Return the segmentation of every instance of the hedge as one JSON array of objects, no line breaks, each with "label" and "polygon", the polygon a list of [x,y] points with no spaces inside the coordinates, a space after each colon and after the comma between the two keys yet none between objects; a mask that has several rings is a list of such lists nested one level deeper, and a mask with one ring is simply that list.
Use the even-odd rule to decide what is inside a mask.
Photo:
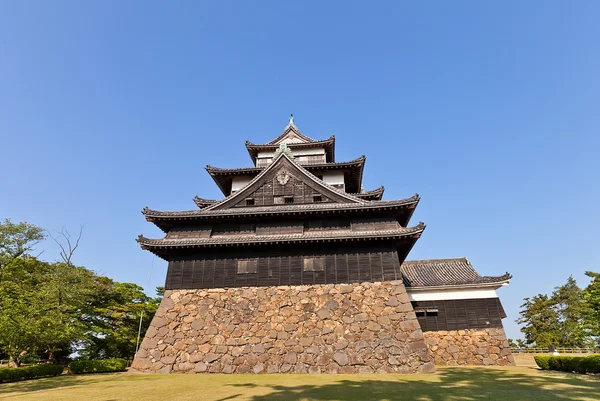
[{"label": "hedge", "polygon": [[69,365],[69,369],[71,373],[79,374],[84,373],[96,373],[113,372],[126,371],[127,363],[125,359],[107,359],[105,360],[88,360],[74,361]]},{"label": "hedge", "polygon": [[44,377],[60,375],[64,369],[62,365],[35,365],[16,368],[4,368],[0,369],[0,383],[12,382],[27,379],[32,379]]},{"label": "hedge", "polygon": [[562,356],[534,356],[536,364],[543,370],[554,370],[566,372],[587,373],[600,373],[600,354],[593,354],[586,357]]}]

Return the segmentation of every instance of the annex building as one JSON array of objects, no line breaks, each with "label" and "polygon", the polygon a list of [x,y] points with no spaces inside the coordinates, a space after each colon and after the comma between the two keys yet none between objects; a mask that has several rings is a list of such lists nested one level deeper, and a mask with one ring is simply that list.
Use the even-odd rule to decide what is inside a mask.
[{"label": "annex building", "polygon": [[311,139],[299,131],[292,118],[280,136],[265,144],[245,143],[253,165],[241,168],[206,168],[225,197],[221,201],[195,198],[196,209],[183,211],[142,210],[146,220],[158,226],[166,235],[161,239],[137,238],[141,247],[168,261],[165,295],[132,365],[135,370],[150,372],[279,373],[393,373],[434,372],[434,364],[467,364],[506,365],[514,363],[501,321],[506,316],[495,290],[508,283],[511,276],[480,276],[466,258],[404,261],[425,229],[424,223],[410,224],[411,217],[420,199],[418,195],[398,200],[383,200],[384,187],[365,191],[361,185],[366,156],[344,162],[335,160],[335,136],[322,140]]}]

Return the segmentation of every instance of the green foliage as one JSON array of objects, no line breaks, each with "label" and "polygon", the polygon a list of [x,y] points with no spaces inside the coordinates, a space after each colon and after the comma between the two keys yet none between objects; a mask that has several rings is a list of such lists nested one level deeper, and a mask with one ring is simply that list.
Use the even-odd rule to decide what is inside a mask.
[{"label": "green foliage", "polygon": [[583,294],[586,306],[584,313],[584,318],[592,336],[596,337],[596,344],[600,349],[600,273],[597,273],[588,271],[585,274],[592,279],[591,283],[584,289]]},{"label": "green foliage", "polygon": [[566,372],[587,373],[593,374],[600,373],[600,354],[594,354],[586,357],[562,356],[548,356],[538,355],[534,356],[534,360],[539,367],[544,370],[553,370]]},{"label": "green foliage", "polygon": [[97,275],[88,269],[61,262],[49,263],[28,255],[35,244],[44,238],[44,232],[41,228],[25,223],[14,224],[7,220],[0,223],[0,354],[8,356],[19,367],[24,360],[38,358],[43,355],[52,361],[58,355],[68,356],[76,347],[82,356],[92,359],[123,357],[133,358],[140,319],[142,315],[142,336],[149,325],[161,299],[145,296],[142,288],[134,284],[116,282],[106,277]]},{"label": "green foliage", "polygon": [[104,360],[85,360],[73,361],[69,366],[69,371],[76,374],[89,373],[95,373],[114,372],[125,371],[127,366],[126,360],[122,359],[106,359]]},{"label": "green foliage", "polygon": [[552,356],[540,355],[535,355],[534,358],[535,361],[538,366],[539,367],[543,370],[548,370],[550,369],[549,364],[549,360]]},{"label": "green foliage", "polygon": [[[569,277],[566,284],[555,288],[551,296],[539,294],[531,298],[525,298],[525,303],[521,305],[520,317],[516,322],[524,325],[521,329],[525,336],[526,344],[538,347],[547,347],[551,345],[568,348],[585,347],[592,345],[593,340],[590,322],[596,317],[590,315],[590,299],[596,298],[588,295],[588,288],[581,290],[573,278]],[[598,279],[598,303],[600,306],[600,279]]]},{"label": "green foliage", "polygon": [[538,347],[547,347],[550,345],[557,344],[560,337],[557,332],[558,322],[558,315],[552,307],[552,302],[547,295],[539,294],[531,298],[525,298],[525,303],[521,305],[520,317],[516,322],[524,325],[521,329],[525,336],[525,340],[527,344],[534,344]]},{"label": "green foliage", "polygon": [[0,346],[19,367],[25,355],[35,353],[47,353],[52,360],[53,354],[59,350],[69,348],[72,343],[83,340],[86,334],[86,326],[81,318],[87,306],[94,297],[93,285],[94,273],[84,268],[60,263],[47,263],[31,257],[21,257],[5,267],[3,274],[4,279],[0,283]]},{"label": "green foliage", "polygon": [[63,370],[63,365],[35,365],[31,366],[14,368],[4,368],[0,369],[0,383],[4,383],[8,382],[52,376],[56,376],[62,374]]},{"label": "green foliage", "polygon": [[91,305],[91,311],[86,318],[89,329],[88,335],[82,344],[81,354],[84,358],[91,359],[118,358],[132,359],[134,355],[140,319],[142,316],[142,326],[141,337],[142,339],[162,299],[148,297],[140,286],[130,283],[118,283],[106,278],[98,278],[96,295]]}]

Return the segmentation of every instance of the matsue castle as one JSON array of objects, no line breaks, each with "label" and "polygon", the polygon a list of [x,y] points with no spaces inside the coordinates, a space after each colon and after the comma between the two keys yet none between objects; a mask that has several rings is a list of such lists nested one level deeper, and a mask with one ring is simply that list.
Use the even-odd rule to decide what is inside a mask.
[{"label": "matsue castle", "polygon": [[480,276],[466,258],[406,261],[412,247],[425,231],[425,223],[411,224],[411,217],[421,198],[417,195],[397,200],[383,200],[384,187],[364,190],[362,184],[365,155],[346,162],[335,160],[335,136],[316,141],[300,132],[292,117],[280,136],[265,144],[245,143],[253,166],[238,168],[206,168],[225,197],[219,201],[196,197],[194,209],[182,211],[162,211],[144,208],[143,215],[166,234],[162,239],[138,238],[140,246],[168,262],[165,295],[131,367],[143,372],[250,373],[433,373],[436,365],[509,365],[514,363],[501,321],[506,316],[496,290],[507,284],[512,276]]}]

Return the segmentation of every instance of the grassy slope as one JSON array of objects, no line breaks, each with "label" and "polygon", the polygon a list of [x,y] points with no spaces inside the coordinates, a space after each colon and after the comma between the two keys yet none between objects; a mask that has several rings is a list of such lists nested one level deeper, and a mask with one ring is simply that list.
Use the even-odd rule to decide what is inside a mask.
[{"label": "grassy slope", "polygon": [[461,368],[438,368],[438,373],[433,375],[154,375],[125,373],[67,376],[0,385],[0,399],[21,400],[167,400],[237,401],[248,400],[252,401],[367,400],[509,400],[513,401],[536,400],[600,400],[600,378],[552,372],[544,372],[525,367],[489,368],[477,367]]}]

